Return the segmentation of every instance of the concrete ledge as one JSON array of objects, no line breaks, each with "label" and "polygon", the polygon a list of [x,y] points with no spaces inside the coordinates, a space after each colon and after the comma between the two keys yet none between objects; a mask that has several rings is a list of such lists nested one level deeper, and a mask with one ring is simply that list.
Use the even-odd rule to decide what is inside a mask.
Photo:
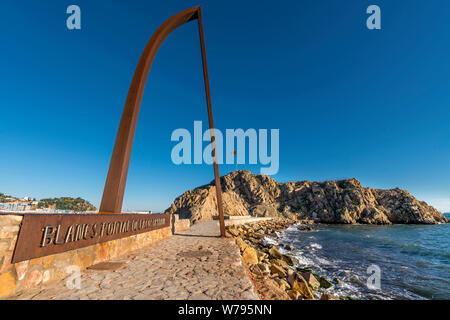
[{"label": "concrete ledge", "polygon": [[[240,220],[257,219],[263,219],[267,220],[268,219],[273,219],[270,217],[257,217],[249,215],[244,215],[246,216],[224,216],[224,220]],[[213,220],[219,220],[219,217],[217,216],[213,216]]]},{"label": "concrete ledge", "polygon": [[236,219],[226,220],[225,223],[226,226],[231,225],[237,225],[249,223],[253,223],[262,221],[274,219],[270,217],[249,217],[251,218],[240,219]]},{"label": "concrete ledge", "polygon": [[191,219],[179,219],[179,215],[177,214],[173,214],[173,233],[177,233],[189,229],[191,225],[190,220]]},{"label": "concrete ledge", "polygon": [[[244,216],[224,216],[224,220],[236,220],[252,218],[252,216],[248,215]],[[219,217],[217,216],[213,216],[213,220],[219,220]]]},{"label": "concrete ledge", "polygon": [[[238,225],[242,224],[251,223],[274,219],[271,217],[263,217],[243,216],[226,216],[224,220],[225,220],[225,224],[226,226],[231,225]],[[213,221],[217,221],[217,223],[219,223],[218,218],[214,217]]]}]

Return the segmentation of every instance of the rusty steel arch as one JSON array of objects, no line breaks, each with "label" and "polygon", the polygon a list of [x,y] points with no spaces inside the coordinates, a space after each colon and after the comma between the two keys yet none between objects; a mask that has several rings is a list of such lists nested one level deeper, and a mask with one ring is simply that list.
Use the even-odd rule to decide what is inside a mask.
[{"label": "rusty steel arch", "polygon": [[225,230],[220,179],[216,151],[214,128],[209,81],[206,56],[202,17],[200,6],[197,6],[178,13],[173,16],[164,22],[151,37],[142,54],[132,80],[121,119],[109,168],[99,212],[101,214],[106,214],[121,213],[124,194],[131,153],[139,111],[146,82],[154,58],[159,48],[169,34],[182,25],[193,20],[197,20],[198,22],[204,78],[209,126],[211,130],[211,141],[213,152],[213,162],[220,227],[221,236],[225,236]]}]

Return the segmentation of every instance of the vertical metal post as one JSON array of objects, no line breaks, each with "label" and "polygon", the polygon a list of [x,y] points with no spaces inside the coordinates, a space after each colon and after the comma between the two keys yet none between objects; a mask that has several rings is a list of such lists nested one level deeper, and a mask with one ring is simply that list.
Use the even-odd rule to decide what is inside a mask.
[{"label": "vertical metal post", "polygon": [[207,64],[205,44],[201,11],[200,7],[198,10],[198,22],[200,39],[202,59],[204,79],[206,96],[208,115],[209,124],[211,136],[212,151],[214,172],[216,189],[217,201],[217,205],[219,216],[220,232],[222,238],[226,236],[223,210],[222,195],[219,170],[217,158],[215,138],[214,125],[213,119],[211,98],[209,80]]}]

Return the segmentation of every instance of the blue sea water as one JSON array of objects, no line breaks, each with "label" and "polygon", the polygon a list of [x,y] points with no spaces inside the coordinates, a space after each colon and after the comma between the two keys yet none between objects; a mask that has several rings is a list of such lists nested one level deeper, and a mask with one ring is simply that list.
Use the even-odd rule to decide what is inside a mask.
[{"label": "blue sea water", "polygon": [[[280,234],[280,242],[284,244],[291,244],[294,248],[293,254],[299,259],[301,267],[310,267],[315,272],[325,276],[330,280],[337,278],[342,281],[328,291],[340,296],[350,296],[357,299],[450,299],[450,224],[441,224],[437,225],[397,225],[387,226],[365,225],[317,225],[314,232],[300,231],[293,225]],[[372,265],[378,266],[380,271],[380,288],[376,289],[367,287],[367,280],[374,273],[367,270]]]}]

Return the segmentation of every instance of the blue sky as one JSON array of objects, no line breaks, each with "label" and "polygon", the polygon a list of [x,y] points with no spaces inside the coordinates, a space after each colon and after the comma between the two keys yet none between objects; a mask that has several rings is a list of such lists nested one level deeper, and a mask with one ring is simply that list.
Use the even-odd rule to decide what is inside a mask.
[{"label": "blue sky", "polygon": [[[337,179],[356,177],[365,186],[380,188],[401,187],[444,211],[450,211],[450,108],[450,18],[450,1],[319,0],[315,1],[138,1],[73,0],[69,1],[22,1],[3,0],[0,4],[0,113],[0,193],[33,197],[80,196],[99,205],[121,114],[131,79],[143,48],[157,27],[174,13],[198,4],[202,6],[215,121],[218,128],[280,128],[280,170],[274,178],[280,181]],[[152,67],[145,91],[134,144],[123,209],[165,210],[180,193],[213,180],[212,167],[205,165],[177,166],[171,162],[171,132],[177,128],[193,129],[193,120],[207,122],[197,25],[192,22],[175,31],[163,44]],[[72,4],[80,5],[82,13],[82,30],[70,31],[66,28],[66,7]],[[381,7],[382,30],[367,30],[365,9],[373,3]],[[238,168],[259,173],[259,165],[243,165]],[[220,167],[222,175],[235,169],[234,164]]]}]

